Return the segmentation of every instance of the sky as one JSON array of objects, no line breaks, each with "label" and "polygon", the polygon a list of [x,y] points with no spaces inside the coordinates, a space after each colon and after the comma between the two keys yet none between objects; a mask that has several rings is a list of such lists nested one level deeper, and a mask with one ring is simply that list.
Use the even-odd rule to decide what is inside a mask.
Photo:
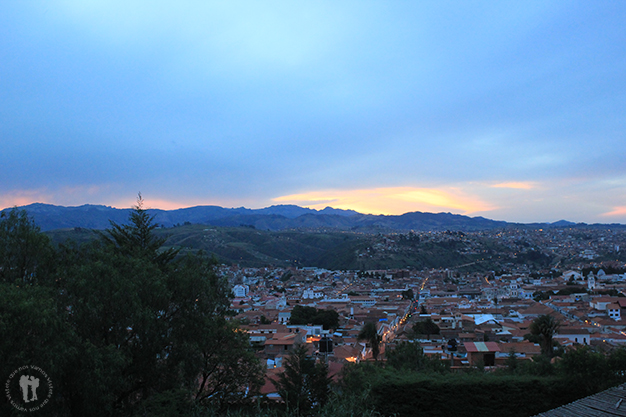
[{"label": "sky", "polygon": [[88,204],[131,207],[140,191],[147,207],[169,209],[202,205],[259,208],[285,203],[320,209],[328,206],[375,214],[400,214],[413,211],[448,212],[514,222],[550,222],[562,220],[591,223],[626,223],[626,1],[365,1],[132,1],[34,0],[0,2],[0,209],[38,202],[69,206]]}]

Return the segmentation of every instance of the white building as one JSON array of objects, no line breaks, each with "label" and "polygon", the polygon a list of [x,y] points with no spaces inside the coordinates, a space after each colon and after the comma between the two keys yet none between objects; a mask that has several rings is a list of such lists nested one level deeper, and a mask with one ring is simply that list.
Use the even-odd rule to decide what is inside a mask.
[{"label": "white building", "polygon": [[316,299],[324,297],[324,293],[322,291],[313,289],[312,288],[308,288],[303,291],[302,299]]},{"label": "white building", "polygon": [[235,298],[243,298],[247,296],[249,292],[249,286],[247,285],[235,285],[233,289],[233,291]]}]

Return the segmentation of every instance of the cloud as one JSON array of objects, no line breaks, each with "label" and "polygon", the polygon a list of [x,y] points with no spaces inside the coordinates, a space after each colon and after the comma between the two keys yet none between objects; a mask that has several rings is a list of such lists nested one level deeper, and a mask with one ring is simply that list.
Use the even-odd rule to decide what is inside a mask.
[{"label": "cloud", "polygon": [[[112,196],[106,193],[110,190],[108,185],[88,185],[86,186],[66,186],[57,188],[45,187],[34,189],[10,190],[0,195],[0,209],[11,207],[19,207],[36,203],[40,203],[60,205],[76,205],[91,204],[90,200],[105,201]],[[110,203],[101,203],[110,205]]]},{"label": "cloud", "polygon": [[620,206],[618,207],[614,207],[612,211],[601,214],[601,216],[611,217],[618,216],[626,216],[626,206]]},{"label": "cloud", "polygon": [[348,190],[328,190],[289,195],[273,198],[274,202],[284,204],[296,204],[317,209],[321,209],[327,206],[343,209],[350,209],[369,214],[400,214],[416,211],[452,211],[464,214],[493,210],[497,208],[473,196],[467,195],[458,189],[451,188],[446,190],[431,188],[397,187]]},{"label": "cloud", "polygon": [[12,207],[18,207],[38,202],[49,202],[52,198],[52,194],[46,190],[42,189],[37,189],[33,190],[15,190],[0,195],[0,210]]},{"label": "cloud", "polygon": [[530,190],[536,188],[536,187],[535,183],[531,182],[503,182],[505,183],[500,183],[491,185],[492,188],[500,188],[519,189]]}]

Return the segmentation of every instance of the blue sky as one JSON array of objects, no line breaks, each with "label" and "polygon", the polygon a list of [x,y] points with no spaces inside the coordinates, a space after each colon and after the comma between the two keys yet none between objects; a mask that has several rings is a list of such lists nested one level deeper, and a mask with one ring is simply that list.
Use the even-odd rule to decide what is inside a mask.
[{"label": "blue sky", "polygon": [[259,208],[275,204],[296,204],[313,208],[338,207],[369,213],[399,214],[411,211],[448,212],[519,222],[567,220],[585,222],[626,223],[626,2],[617,1],[436,1],[369,1],[131,2],[69,1],[7,1],[0,4],[0,208],[39,202],[63,205],[100,204],[129,208],[140,191],[150,207],[169,209],[199,205]]}]

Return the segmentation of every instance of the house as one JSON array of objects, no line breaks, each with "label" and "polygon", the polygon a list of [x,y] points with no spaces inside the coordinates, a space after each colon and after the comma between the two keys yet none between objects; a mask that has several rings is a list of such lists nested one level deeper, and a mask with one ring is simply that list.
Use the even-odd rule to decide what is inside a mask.
[{"label": "house", "polygon": [[303,291],[302,298],[305,299],[319,299],[324,297],[324,293],[318,289],[310,288],[308,288]]},{"label": "house", "polygon": [[584,328],[570,327],[566,327],[558,329],[558,333],[554,335],[554,338],[558,340],[562,344],[568,339],[575,343],[580,344],[588,345],[590,342],[590,334],[589,330]]},{"label": "house", "polygon": [[466,342],[462,344],[467,352],[468,362],[470,366],[476,366],[480,364],[484,366],[495,366],[496,353],[500,352],[500,346],[495,342]]},{"label": "house", "polygon": [[504,365],[513,352],[518,360],[529,360],[533,357],[541,354],[541,349],[540,345],[528,341],[507,343],[498,343],[500,351],[495,354],[496,365]]},{"label": "house", "polygon": [[270,359],[286,354],[294,349],[297,345],[305,342],[305,332],[294,332],[290,333],[273,333],[271,338],[266,339],[264,343],[264,352]]},{"label": "house", "polygon": [[285,311],[283,312],[279,312],[278,315],[278,322],[281,324],[288,324],[291,317],[291,312],[289,311]]},{"label": "house", "polygon": [[617,321],[622,319],[621,318],[621,308],[619,304],[615,303],[612,303],[606,306],[609,318],[611,318]]},{"label": "house", "polygon": [[607,311],[607,307],[612,304],[617,304],[619,300],[618,299],[617,297],[595,297],[590,300],[590,307],[600,311]]},{"label": "house", "polygon": [[233,291],[235,298],[243,298],[247,296],[249,292],[249,286],[247,285],[235,285],[233,289]]}]

